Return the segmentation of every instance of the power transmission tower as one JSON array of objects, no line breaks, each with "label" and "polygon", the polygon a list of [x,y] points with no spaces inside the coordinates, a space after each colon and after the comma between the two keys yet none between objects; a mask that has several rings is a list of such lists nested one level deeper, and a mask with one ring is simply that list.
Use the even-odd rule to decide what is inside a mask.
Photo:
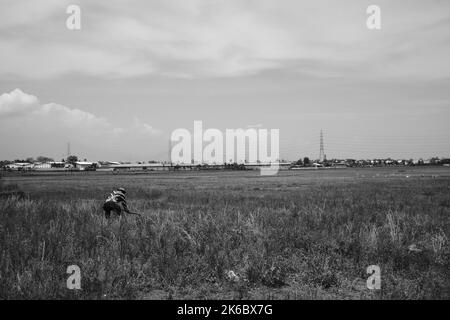
[{"label": "power transmission tower", "polygon": [[324,151],[323,134],[322,130],[321,129],[320,136],[320,147],[319,158],[319,162],[323,163],[326,159],[325,153]]},{"label": "power transmission tower", "polygon": [[70,144],[70,142],[68,142],[67,147],[67,158],[71,155]]}]

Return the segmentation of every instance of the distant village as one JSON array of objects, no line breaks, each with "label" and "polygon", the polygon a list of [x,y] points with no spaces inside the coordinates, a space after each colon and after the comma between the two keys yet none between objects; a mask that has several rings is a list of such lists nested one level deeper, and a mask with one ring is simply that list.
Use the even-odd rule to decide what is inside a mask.
[{"label": "distant village", "polygon": [[272,165],[278,165],[281,170],[295,170],[325,168],[375,167],[392,166],[450,166],[450,158],[443,158],[435,157],[424,160],[424,159],[412,160],[414,159],[393,159],[389,158],[383,159],[331,159],[311,160],[307,157],[294,161],[281,160],[275,163],[262,163],[258,161],[255,163],[249,163],[245,161],[241,163],[232,162],[228,163],[193,163],[173,163],[166,161],[161,162],[153,161],[132,163],[128,162],[100,161],[93,162],[86,159],[81,160],[76,156],[70,156],[60,161],[55,161],[51,158],[41,156],[36,158],[18,159],[11,161],[5,160],[0,162],[0,170],[9,172],[16,171],[84,171],[165,171],[192,170],[250,170]]}]

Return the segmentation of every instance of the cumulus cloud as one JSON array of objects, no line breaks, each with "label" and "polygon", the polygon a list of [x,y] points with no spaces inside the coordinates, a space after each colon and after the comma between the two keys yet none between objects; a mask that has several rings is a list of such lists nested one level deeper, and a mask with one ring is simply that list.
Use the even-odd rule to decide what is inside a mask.
[{"label": "cumulus cloud", "polygon": [[95,130],[113,134],[120,134],[128,132],[139,133],[144,136],[153,135],[159,135],[161,131],[144,122],[135,117],[132,125],[128,128],[114,127],[106,118],[97,116],[89,112],[75,108],[70,108],[61,104],[53,103],[41,104],[36,96],[28,94],[17,88],[10,92],[0,95],[0,120],[13,116],[31,117],[35,120],[42,119],[50,120],[55,124],[62,125],[67,128],[74,128],[78,130]]},{"label": "cumulus cloud", "polygon": [[88,128],[89,127],[95,129],[110,130],[113,126],[104,118],[95,116],[94,114],[78,109],[71,109],[65,106],[54,103],[48,103],[40,106],[34,113],[48,117],[52,117],[56,119],[66,126],[73,128],[80,128],[80,126]]},{"label": "cumulus cloud", "polygon": [[136,117],[135,116],[133,123],[133,127],[132,125],[131,130],[138,133],[138,134],[145,135],[149,135],[151,136],[156,135],[160,135],[161,133],[161,131],[144,122],[143,122]]},{"label": "cumulus cloud", "polygon": [[[71,128],[85,128],[108,129],[112,127],[110,123],[104,118],[98,117],[91,113],[78,109],[72,109],[56,103],[41,104],[36,96],[28,94],[17,88],[9,93],[5,93],[0,96],[0,119],[7,118],[13,116],[31,117],[36,120],[38,118],[52,119],[55,122]],[[7,121],[15,121],[13,119]]]},{"label": "cumulus cloud", "polygon": [[0,135],[4,137],[14,137],[10,139],[2,139],[0,146],[1,150],[7,150],[12,147],[17,148],[21,145],[25,150],[33,150],[38,145],[50,146],[55,143],[62,144],[66,141],[77,141],[85,146],[86,150],[94,150],[107,147],[118,148],[122,151],[128,149],[123,145],[131,145],[132,141],[150,139],[162,133],[149,124],[136,118],[129,126],[117,126],[104,117],[76,108],[72,108],[56,103],[41,103],[36,96],[26,93],[19,89],[15,89],[10,92],[0,95]]},{"label": "cumulus cloud", "polygon": [[65,28],[66,8],[70,1],[47,0],[36,2],[11,0],[0,13],[0,43],[1,73],[25,77],[53,77],[73,72],[103,77],[131,77],[153,74],[175,77],[229,77],[259,73],[266,70],[287,70],[321,77],[340,76],[378,77],[387,76],[449,77],[450,67],[435,63],[450,54],[448,36],[450,4],[442,1],[409,1],[407,5],[385,0],[378,1],[382,11],[382,30],[375,32],[368,31],[365,25],[367,3],[356,0],[341,2],[320,0],[312,2],[285,0],[282,4],[274,0],[202,0],[130,1],[125,5],[123,1],[113,0],[102,3],[79,0],[82,16],[82,30],[70,31]]},{"label": "cumulus cloud", "polygon": [[0,117],[6,117],[18,115],[36,110],[39,106],[38,100],[36,96],[30,95],[24,93],[19,89],[15,89],[9,93],[5,93],[0,96]]}]

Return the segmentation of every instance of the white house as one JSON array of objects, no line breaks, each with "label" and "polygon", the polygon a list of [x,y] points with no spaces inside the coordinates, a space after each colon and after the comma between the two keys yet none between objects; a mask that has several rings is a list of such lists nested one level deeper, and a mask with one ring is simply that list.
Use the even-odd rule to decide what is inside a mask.
[{"label": "white house", "polygon": [[75,161],[75,168],[76,168],[82,171],[85,170],[86,170],[86,168],[92,167],[94,163],[92,162],[77,161],[76,163]]}]

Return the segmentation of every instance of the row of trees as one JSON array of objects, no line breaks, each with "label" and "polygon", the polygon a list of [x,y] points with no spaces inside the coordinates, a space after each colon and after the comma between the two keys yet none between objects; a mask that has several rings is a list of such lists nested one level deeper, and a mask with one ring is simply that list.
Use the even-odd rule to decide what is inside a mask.
[{"label": "row of trees", "polygon": [[[33,157],[29,157],[25,159],[16,159],[12,161],[8,161],[11,163],[26,163],[45,162],[53,162],[54,160],[54,159],[49,157],[43,156],[39,156],[34,159]],[[4,162],[5,162],[9,160],[5,160]]]},{"label": "row of trees", "polygon": [[[344,163],[350,166],[356,166],[373,165],[377,166],[384,165],[407,165],[411,166],[416,165],[437,165],[450,164],[450,158],[442,158],[434,157],[426,161],[422,159],[415,161],[413,159],[405,160],[397,160],[389,158],[383,159],[361,160],[349,159],[341,160],[337,159],[327,160],[323,161],[321,164],[325,166],[330,166],[337,163]],[[310,166],[314,163],[307,157],[302,158],[304,159],[300,159],[295,162],[294,161],[294,165],[301,166]]]},{"label": "row of trees", "polygon": [[302,158],[304,159],[300,159],[295,162],[295,165],[302,166],[307,166],[311,165],[311,162],[309,158],[307,157]]}]

